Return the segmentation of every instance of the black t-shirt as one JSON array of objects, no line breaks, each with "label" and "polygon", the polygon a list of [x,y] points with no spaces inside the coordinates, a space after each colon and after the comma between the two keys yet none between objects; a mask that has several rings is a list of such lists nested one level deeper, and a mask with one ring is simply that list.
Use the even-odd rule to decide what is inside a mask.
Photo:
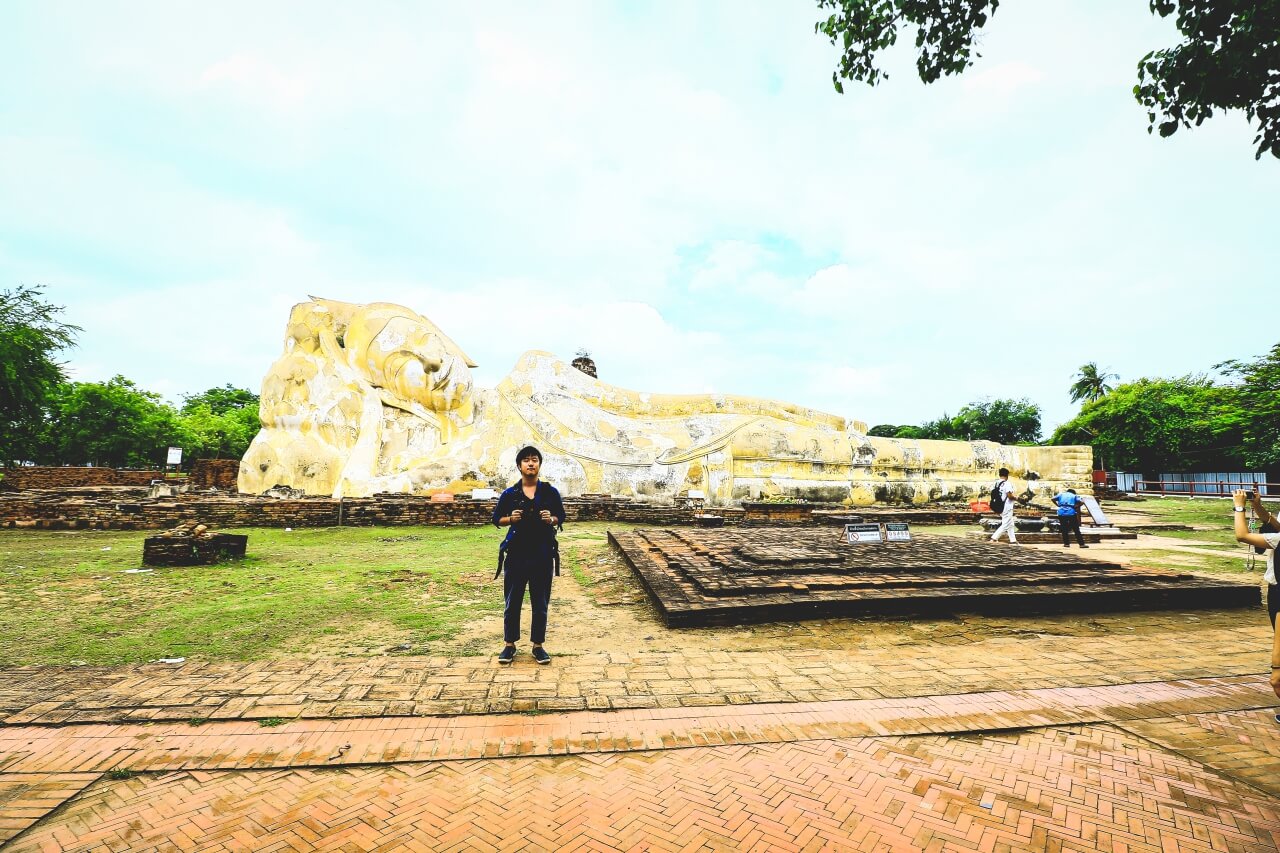
[{"label": "black t-shirt", "polygon": [[[556,488],[542,481],[537,482],[534,498],[530,499],[524,493],[521,483],[517,483],[503,492],[499,499],[493,515],[493,523],[497,526],[501,518],[508,516],[518,509],[523,511],[521,520],[513,525],[507,548],[508,555],[539,559],[551,559],[555,544],[557,526],[562,527],[566,515],[561,496]],[[558,521],[557,525],[550,525],[540,519],[541,510],[548,510]]]}]

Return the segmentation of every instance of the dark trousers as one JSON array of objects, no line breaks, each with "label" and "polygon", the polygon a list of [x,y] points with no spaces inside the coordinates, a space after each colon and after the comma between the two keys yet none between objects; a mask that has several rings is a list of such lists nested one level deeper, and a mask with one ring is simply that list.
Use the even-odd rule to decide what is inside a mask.
[{"label": "dark trousers", "polygon": [[530,640],[537,646],[545,641],[547,620],[552,586],[553,568],[551,562],[525,561],[508,557],[504,569],[504,642],[515,643],[520,637],[521,612],[526,586],[529,591],[531,615]]},{"label": "dark trousers", "polygon": [[1277,615],[1280,610],[1280,585],[1273,584],[1269,584],[1267,588],[1267,603],[1270,621],[1273,629],[1275,628]]},{"label": "dark trousers", "polygon": [[1059,516],[1060,530],[1064,546],[1069,546],[1069,536],[1073,531],[1079,545],[1084,547],[1085,543],[1081,530],[1079,514],[1067,516]]}]

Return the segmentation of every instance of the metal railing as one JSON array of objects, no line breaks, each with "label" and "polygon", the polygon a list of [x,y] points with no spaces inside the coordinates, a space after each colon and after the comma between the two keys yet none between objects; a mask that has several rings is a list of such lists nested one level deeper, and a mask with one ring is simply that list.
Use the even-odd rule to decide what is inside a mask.
[{"label": "metal railing", "polygon": [[1235,490],[1242,489],[1259,492],[1264,498],[1280,496],[1280,483],[1267,483],[1251,481],[1241,481],[1219,480],[1215,481],[1191,480],[1133,480],[1133,493],[1140,494],[1181,497],[1199,496],[1204,497],[1230,497]]}]

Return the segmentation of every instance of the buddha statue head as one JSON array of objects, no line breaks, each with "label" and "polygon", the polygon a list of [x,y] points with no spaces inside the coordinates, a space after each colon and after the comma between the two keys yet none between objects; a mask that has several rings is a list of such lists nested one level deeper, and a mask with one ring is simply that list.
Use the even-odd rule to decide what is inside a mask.
[{"label": "buddha statue head", "polygon": [[476,366],[453,340],[446,335],[430,320],[402,306],[386,303],[357,305],[313,298],[311,305],[325,311],[348,366],[404,409],[416,404],[430,411],[441,413],[460,409],[470,401],[473,385],[470,369]]}]

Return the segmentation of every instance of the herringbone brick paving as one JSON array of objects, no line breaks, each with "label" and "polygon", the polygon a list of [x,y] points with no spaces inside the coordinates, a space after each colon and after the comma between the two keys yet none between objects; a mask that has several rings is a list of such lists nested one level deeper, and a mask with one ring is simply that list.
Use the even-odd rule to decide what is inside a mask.
[{"label": "herringbone brick paving", "polygon": [[1257,673],[1270,640],[1265,617],[1236,611],[1205,614],[1137,614],[1125,618],[1142,633],[1087,636],[1054,634],[1055,622],[1021,621],[1014,636],[950,637],[927,645],[739,652],[711,651],[619,652],[557,655],[554,667],[538,667],[525,656],[509,668],[497,667],[492,656],[302,659],[220,663],[192,661],[178,666],[153,664],[113,668],[23,667],[0,669],[0,716],[6,724],[212,719],[312,718],[443,715],[545,711],[708,706],[745,703],[810,702],[1136,682]]},{"label": "herringbone brick paving", "polygon": [[1217,712],[1270,707],[1278,703],[1263,674],[1252,676],[1111,686],[840,702],[568,713],[552,715],[487,715],[457,718],[370,718],[358,720],[300,720],[275,730],[239,720],[192,727],[181,724],[0,727],[0,773],[245,769],[623,751],[880,735],[950,733],[1149,719],[1181,714]]},{"label": "herringbone brick paving", "polygon": [[481,760],[327,770],[181,772],[98,783],[51,820],[15,840],[13,851],[308,850],[760,850],[1097,851],[1275,851],[1280,843],[1280,806],[1275,799],[1178,756],[1150,748],[1139,738],[1105,725],[1041,730],[1003,736],[866,738],[597,755]]},{"label": "herringbone brick paving", "polygon": [[52,810],[76,795],[100,776],[96,773],[35,773],[31,774],[0,774],[0,845],[32,826]]},{"label": "herringbone brick paving", "polygon": [[[1280,802],[1266,775],[1280,748],[1280,728],[1271,717],[1278,702],[1261,674],[1247,677],[889,700],[545,715],[295,721],[277,730],[237,721],[193,727],[170,724],[0,728],[0,794],[19,807],[0,814],[14,834],[71,797],[65,806],[11,841],[14,850],[372,850],[619,849],[1096,850],[1278,850]],[[109,768],[148,771],[147,775],[113,780],[98,773]],[[1045,728],[1000,736],[974,731],[1004,726]],[[1096,725],[1063,725],[1083,719],[1115,721]],[[904,737],[899,732],[957,732]]]},{"label": "herringbone brick paving", "polygon": [[1275,718],[1275,707],[1262,710],[1211,713],[1127,721],[1118,723],[1120,727],[1161,747],[1219,770],[1280,798],[1280,727]]}]

